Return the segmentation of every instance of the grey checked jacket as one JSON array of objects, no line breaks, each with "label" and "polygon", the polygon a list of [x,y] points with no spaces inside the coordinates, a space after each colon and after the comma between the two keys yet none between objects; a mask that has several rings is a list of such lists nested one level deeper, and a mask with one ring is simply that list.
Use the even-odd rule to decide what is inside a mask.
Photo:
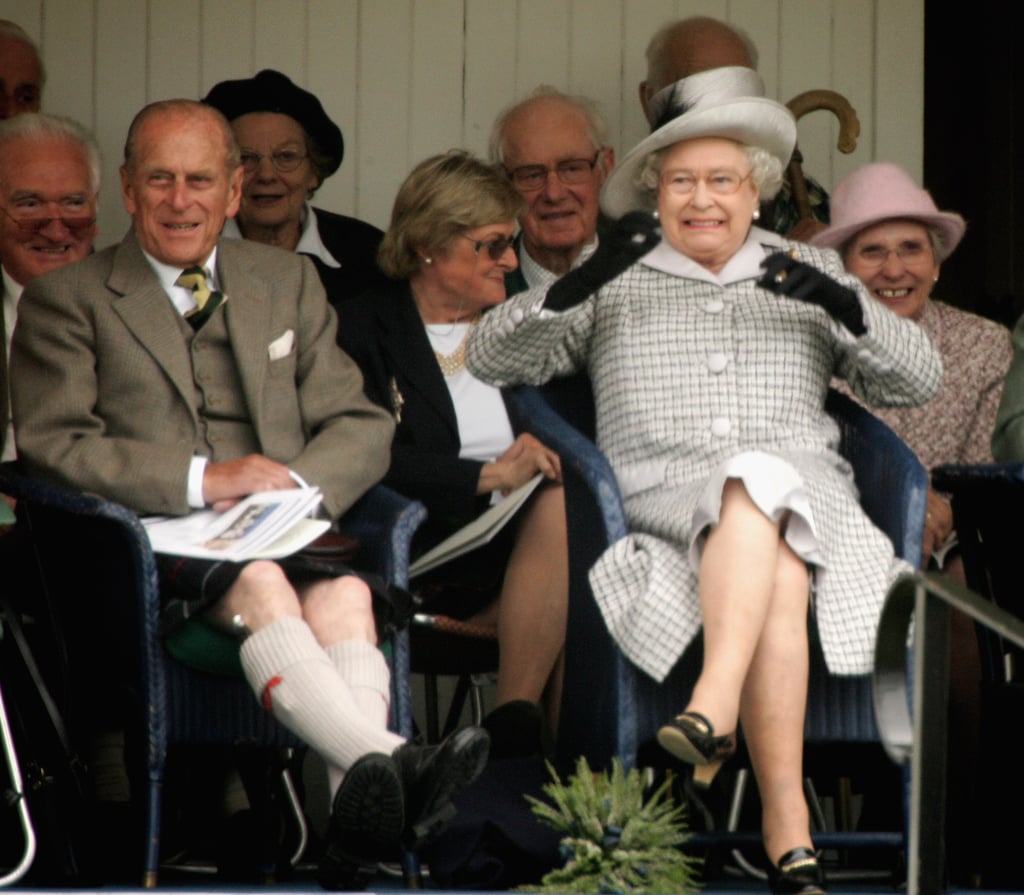
[{"label": "grey checked jacket", "polygon": [[540,384],[554,377],[585,369],[594,387],[598,446],[607,454],[621,487],[632,534],[608,548],[590,572],[591,584],[609,630],[627,656],[654,679],[662,681],[700,628],[697,576],[688,559],[695,502],[713,470],[732,456],[755,449],[781,457],[803,477],[823,561],[813,569],[815,616],[827,664],[834,673],[853,674],[869,671],[880,606],[890,581],[907,566],[895,557],[889,540],[869,522],[859,505],[851,470],[838,451],[838,429],[823,407],[831,376],[846,379],[856,395],[881,406],[920,404],[936,394],[941,378],[941,360],[923,330],[872,300],[857,280],[844,272],[837,253],[787,241],[755,229],[744,249],[758,258],[784,247],[859,293],[868,332],[856,339],[817,306],[776,295],[757,286],[755,276],[722,286],[653,267],[649,261],[660,248],[576,307],[561,314],[538,310],[543,292],[523,292],[487,313],[469,342],[466,362],[476,376],[495,385]]}]

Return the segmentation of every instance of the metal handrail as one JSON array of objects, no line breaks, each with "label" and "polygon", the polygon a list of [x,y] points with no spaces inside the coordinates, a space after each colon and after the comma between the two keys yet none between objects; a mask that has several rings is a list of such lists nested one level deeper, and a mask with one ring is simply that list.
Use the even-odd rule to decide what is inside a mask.
[{"label": "metal handrail", "polygon": [[[876,643],[873,685],[876,720],[885,750],[895,762],[911,765],[907,895],[938,895],[944,891],[944,837],[948,725],[949,611],[954,608],[1024,649],[1024,621],[942,574],[917,572],[901,575],[890,588],[881,615]],[[912,663],[908,661],[911,641],[913,645]],[[908,692],[913,694],[913,705],[908,702]]]}]

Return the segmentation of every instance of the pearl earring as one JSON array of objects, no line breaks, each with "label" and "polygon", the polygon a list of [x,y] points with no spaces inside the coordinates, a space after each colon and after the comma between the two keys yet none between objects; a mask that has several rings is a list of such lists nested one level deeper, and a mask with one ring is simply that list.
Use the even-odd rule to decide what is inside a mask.
[{"label": "pearl earring", "polygon": [[433,263],[433,259],[430,257],[424,257],[423,259],[425,264],[429,265]]},{"label": "pearl earring", "polygon": [[657,220],[659,219],[659,212],[655,209],[652,213],[654,219]]},{"label": "pearl earring", "polygon": [[753,220],[759,220],[761,216],[761,213],[759,208],[755,208],[753,212]]}]

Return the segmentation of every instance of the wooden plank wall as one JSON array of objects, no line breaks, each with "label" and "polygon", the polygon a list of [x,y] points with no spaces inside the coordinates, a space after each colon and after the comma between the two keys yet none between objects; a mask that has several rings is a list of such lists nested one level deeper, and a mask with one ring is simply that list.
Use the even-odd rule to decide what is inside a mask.
[{"label": "wooden plank wall", "polygon": [[250,76],[262,67],[276,67],[317,94],[344,132],[347,147],[343,167],[321,188],[316,204],[385,226],[395,190],[411,166],[427,155],[457,146],[484,153],[491,123],[499,108],[543,83],[598,99],[609,122],[613,146],[621,155],[646,133],[636,90],[645,73],[644,48],[654,30],[669,19],[695,14],[711,15],[740,25],[755,39],[768,95],[784,101],[809,88],[831,88],[844,94],[857,108],[862,130],[857,151],[848,157],[836,152],[837,122],[827,111],[802,118],[799,137],[807,171],[829,188],[851,169],[876,158],[898,161],[919,177],[922,169],[924,0],[0,0],[0,17],[15,20],[39,40],[48,75],[43,108],[80,120],[95,131],[105,156],[99,245],[119,240],[128,222],[120,203],[117,169],[127,126],[135,112],[148,101],[175,96],[200,97],[218,80]]}]

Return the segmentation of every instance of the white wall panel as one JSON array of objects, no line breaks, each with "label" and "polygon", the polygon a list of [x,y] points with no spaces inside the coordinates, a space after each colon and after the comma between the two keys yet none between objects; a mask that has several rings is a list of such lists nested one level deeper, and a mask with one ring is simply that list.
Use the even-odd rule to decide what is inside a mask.
[{"label": "white wall panel", "polygon": [[516,33],[518,17],[517,4],[508,0],[470,0],[466,4],[465,31],[465,116],[464,138],[466,148],[485,155],[492,123],[497,113],[520,95],[521,89],[517,81],[517,44],[510,36]]},{"label": "white wall panel", "polygon": [[[119,167],[123,154],[122,149],[129,124],[138,110],[153,97],[152,86],[148,82],[149,47],[147,5],[129,0],[103,0],[96,4],[96,52],[93,78],[96,109],[93,126],[104,155],[104,187],[100,194],[99,230],[98,243],[104,245],[121,240],[128,223],[120,197]],[[55,82],[47,86],[46,101],[60,89]],[[138,35],[137,39],[125,40],[126,35]]]},{"label": "white wall panel", "polygon": [[876,158],[894,159],[919,176],[922,167],[924,0],[0,0],[0,17],[14,19],[39,39],[50,77],[45,96],[47,110],[76,117],[96,131],[104,152],[106,185],[101,198],[101,246],[120,237],[125,227],[116,174],[127,124],[143,103],[168,96],[201,96],[218,80],[249,76],[262,67],[276,67],[318,95],[345,135],[346,151],[342,169],[323,186],[316,201],[325,207],[386,225],[395,190],[412,165],[428,155],[459,145],[482,154],[496,111],[542,82],[595,98],[608,118],[612,142],[620,156],[647,132],[636,93],[647,71],[643,52],[653,31],[668,19],[697,13],[727,19],[745,29],[758,44],[768,95],[784,101],[807,89],[831,88],[845,95],[856,106],[862,127],[860,146],[851,157],[836,151],[837,123],[829,112],[814,112],[799,123],[806,170],[829,187],[854,167]]},{"label": "white wall panel", "polygon": [[[200,88],[196,95],[203,96],[216,82],[250,76],[258,70],[253,53],[255,19],[251,0],[201,0],[202,32],[200,46],[199,79]],[[173,10],[176,4],[167,0],[150,0],[155,4],[165,4]]]},{"label": "white wall panel", "polygon": [[922,140],[924,112],[924,80],[923,75],[924,37],[922,0],[879,0],[876,6],[876,25],[874,33],[875,65],[873,69],[875,88],[873,113],[874,123],[872,153],[874,158],[897,161],[903,164],[916,179],[920,180],[923,170]]},{"label": "white wall panel", "polygon": [[309,0],[307,21],[306,80],[302,85],[319,97],[327,113],[341,128],[345,144],[344,156],[341,168],[321,186],[316,198],[318,204],[340,213],[355,214],[362,183],[358,175],[362,157],[362,143],[358,117],[359,97],[359,8],[357,3],[340,3],[335,0]]}]

